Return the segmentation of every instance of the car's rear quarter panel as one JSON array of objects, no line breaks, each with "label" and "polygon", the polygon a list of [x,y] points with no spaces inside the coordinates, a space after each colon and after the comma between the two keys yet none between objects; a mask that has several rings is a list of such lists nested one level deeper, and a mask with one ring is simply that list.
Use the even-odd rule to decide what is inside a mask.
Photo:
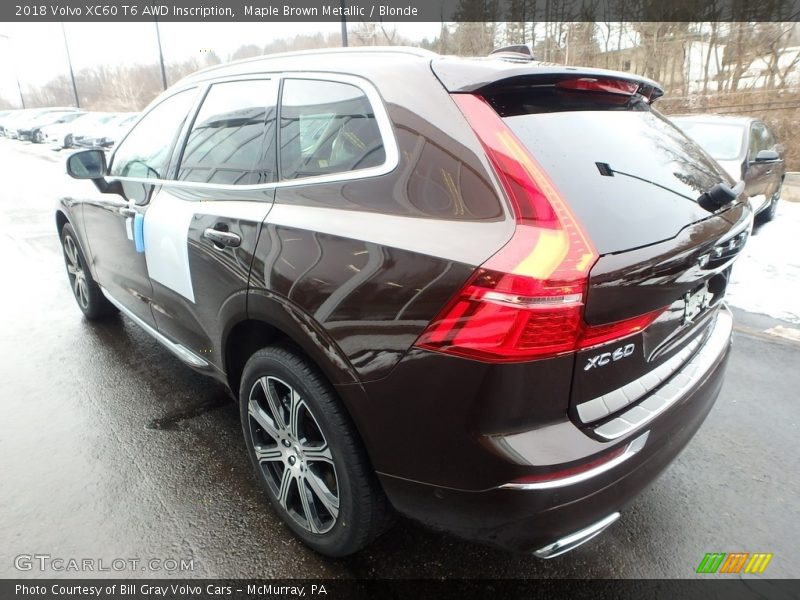
[{"label": "car's rear quarter panel", "polygon": [[273,294],[312,318],[320,330],[342,352],[362,381],[384,378],[411,346],[429,322],[482,262],[503,246],[513,233],[513,223],[508,217],[478,143],[454,103],[431,72],[426,61],[398,60],[391,57],[383,61],[366,59],[356,74],[377,85],[393,125],[399,151],[399,165],[386,175],[335,183],[305,184],[277,188],[274,207],[266,221],[255,253],[248,310],[252,318],[258,318],[260,297]]}]

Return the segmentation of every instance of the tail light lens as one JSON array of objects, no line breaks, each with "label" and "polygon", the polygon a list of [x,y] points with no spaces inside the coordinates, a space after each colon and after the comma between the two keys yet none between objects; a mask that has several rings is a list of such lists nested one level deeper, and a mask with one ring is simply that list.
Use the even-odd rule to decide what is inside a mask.
[{"label": "tail light lens", "polygon": [[617,94],[631,96],[637,92],[639,88],[639,83],[616,79],[606,78],[581,77],[572,79],[563,80],[555,84],[556,88],[572,90]]},{"label": "tail light lens", "polygon": [[560,355],[635,333],[648,325],[658,314],[651,314],[597,328],[584,325],[582,317],[589,272],[599,256],[579,223],[546,174],[491,106],[480,96],[460,94],[453,97],[478,137],[512,205],[517,223],[512,239],[497,253],[481,266],[460,291],[432,321],[417,341],[418,347],[491,362],[517,362]]}]

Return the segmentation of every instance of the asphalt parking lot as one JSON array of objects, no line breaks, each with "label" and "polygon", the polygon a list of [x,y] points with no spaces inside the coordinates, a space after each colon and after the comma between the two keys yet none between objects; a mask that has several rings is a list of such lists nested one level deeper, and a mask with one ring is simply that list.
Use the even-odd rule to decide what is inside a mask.
[{"label": "asphalt parking lot", "polygon": [[[68,287],[53,217],[54,198],[92,184],[69,180],[64,173],[64,155],[33,145],[0,138],[3,189],[0,195],[0,245],[3,273],[0,338],[2,391],[0,411],[0,577],[40,577],[42,572],[16,570],[13,559],[20,554],[48,554],[56,557],[193,559],[194,572],[161,573],[157,576],[232,577],[347,577],[460,578],[465,577],[690,578],[706,552],[773,552],[765,577],[797,577],[800,552],[800,393],[800,342],[768,334],[777,326],[793,329],[796,325],[740,311],[727,379],[719,400],[702,429],[677,461],[641,496],[605,534],[568,555],[546,562],[452,539],[401,519],[389,533],[358,555],[344,560],[326,559],[305,548],[281,525],[251,472],[239,426],[238,412],[225,388],[191,371],[131,322],[122,317],[100,324],[84,322]],[[107,575],[137,577],[153,575],[132,569]],[[75,576],[81,574],[48,571],[47,576]]]}]

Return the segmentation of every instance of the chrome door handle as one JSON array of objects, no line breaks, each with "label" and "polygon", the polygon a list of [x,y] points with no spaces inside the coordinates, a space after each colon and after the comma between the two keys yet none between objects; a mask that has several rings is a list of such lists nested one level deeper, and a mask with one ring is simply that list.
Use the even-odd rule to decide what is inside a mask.
[{"label": "chrome door handle", "polygon": [[231,232],[218,230],[213,228],[206,228],[203,235],[207,239],[211,240],[215,245],[226,247],[239,247],[241,243],[241,237],[237,234]]}]

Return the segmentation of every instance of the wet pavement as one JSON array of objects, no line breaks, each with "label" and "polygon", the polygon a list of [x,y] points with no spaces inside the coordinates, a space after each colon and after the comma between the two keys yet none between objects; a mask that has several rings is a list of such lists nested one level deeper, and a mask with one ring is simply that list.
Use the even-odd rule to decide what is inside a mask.
[{"label": "wet pavement", "polygon": [[[342,560],[325,559],[302,546],[278,520],[250,470],[234,401],[224,387],[191,371],[129,320],[119,317],[97,325],[83,320],[68,286],[52,214],[56,194],[90,183],[70,181],[64,174],[64,155],[28,144],[0,138],[3,189],[0,195],[0,248],[2,268],[0,340],[2,393],[0,404],[0,577],[41,577],[39,570],[17,571],[13,559],[30,553],[81,559],[193,559],[194,571],[146,573],[139,567],[100,575],[227,577],[600,577],[692,577],[705,552],[770,552],[775,555],[765,574],[774,577],[796,577],[800,543],[799,344],[763,333],[775,324],[772,320],[737,312],[739,325],[725,387],[709,418],[685,451],[605,534],[568,555],[546,562],[453,539],[401,519],[391,531],[358,555]],[[48,571],[47,576],[77,576],[81,573]]]}]

